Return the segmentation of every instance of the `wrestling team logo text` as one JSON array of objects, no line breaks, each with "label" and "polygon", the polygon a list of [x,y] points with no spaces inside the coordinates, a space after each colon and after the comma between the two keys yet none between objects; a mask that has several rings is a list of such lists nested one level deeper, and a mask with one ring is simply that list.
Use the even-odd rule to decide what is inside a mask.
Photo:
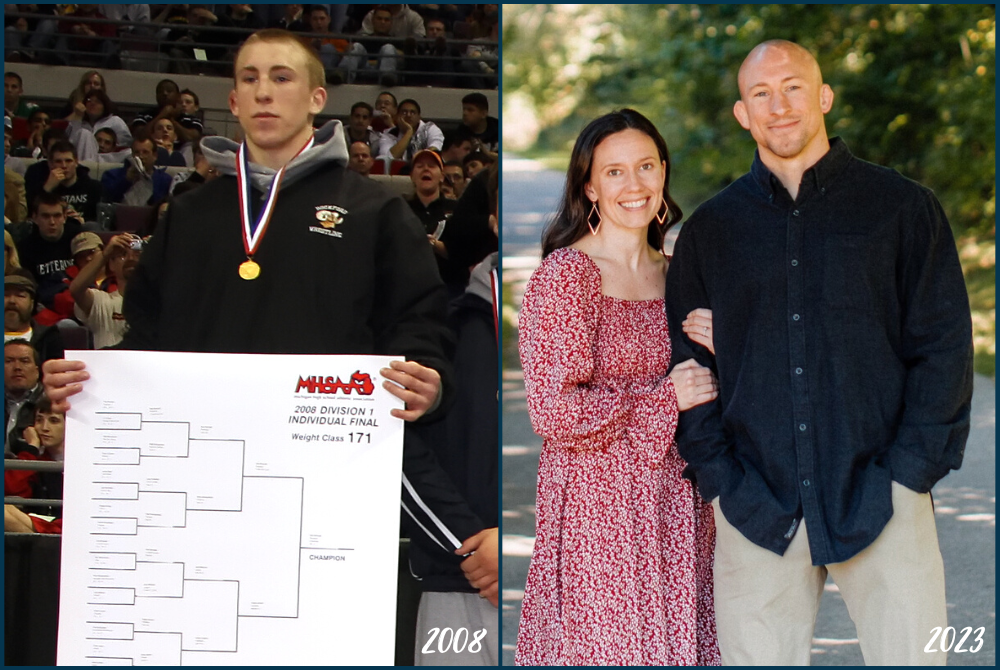
[{"label": "wrestling team logo text", "polygon": [[336,230],[336,226],[342,223],[348,211],[335,205],[322,205],[316,207],[316,219],[320,224],[320,226],[310,226],[309,231],[337,238],[342,237],[342,233]]}]

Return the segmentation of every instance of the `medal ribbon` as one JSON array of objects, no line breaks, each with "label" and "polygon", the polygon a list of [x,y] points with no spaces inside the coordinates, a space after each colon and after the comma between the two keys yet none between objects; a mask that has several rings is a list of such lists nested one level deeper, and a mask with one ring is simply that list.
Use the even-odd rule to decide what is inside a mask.
[{"label": "medal ribbon", "polygon": [[[240,203],[240,210],[242,226],[243,243],[248,259],[252,258],[258,247],[270,220],[287,164],[278,171],[267,193],[265,205],[258,218],[251,229],[251,211],[250,207],[251,183],[245,140],[241,145],[236,160],[236,173]],[[313,145],[315,137],[311,136],[309,140],[297,153],[292,160]]]}]

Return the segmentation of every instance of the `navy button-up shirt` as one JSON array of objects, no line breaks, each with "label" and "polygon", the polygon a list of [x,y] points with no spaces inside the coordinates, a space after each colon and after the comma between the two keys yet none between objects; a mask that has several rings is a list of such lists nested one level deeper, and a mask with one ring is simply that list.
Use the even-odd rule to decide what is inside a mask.
[{"label": "navy button-up shirt", "polygon": [[[681,229],[667,277],[666,302],[675,363],[693,357],[718,371],[720,398],[682,413],[677,435],[679,452],[689,465],[686,471],[709,501],[717,496],[727,520],[758,545],[783,555],[803,517],[807,520],[813,565],[845,561],[873,542],[892,515],[891,480],[923,493],[952,469],[960,467],[969,430],[973,352],[970,308],[955,243],[941,206],[931,191],[893,171],[855,158],[841,140],[833,138],[830,151],[804,174],[796,200],[756,156],[750,172],[698,208]],[[683,335],[681,321],[698,306],[713,309],[715,357]]]}]

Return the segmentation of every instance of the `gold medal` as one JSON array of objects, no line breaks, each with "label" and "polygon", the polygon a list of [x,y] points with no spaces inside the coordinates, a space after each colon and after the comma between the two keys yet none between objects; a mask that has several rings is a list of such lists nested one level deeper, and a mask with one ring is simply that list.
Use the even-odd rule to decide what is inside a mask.
[{"label": "gold medal", "polygon": [[242,279],[247,280],[254,280],[260,275],[260,267],[257,263],[250,259],[247,260],[239,266],[239,274]]}]

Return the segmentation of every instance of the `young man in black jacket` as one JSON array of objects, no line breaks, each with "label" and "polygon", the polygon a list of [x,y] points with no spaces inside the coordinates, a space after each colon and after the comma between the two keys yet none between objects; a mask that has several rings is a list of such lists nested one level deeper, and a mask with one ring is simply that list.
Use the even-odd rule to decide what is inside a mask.
[{"label": "young man in black jacket", "polygon": [[[446,291],[437,274],[425,234],[403,200],[346,168],[347,150],[342,123],[333,120],[313,133],[312,121],[326,103],[322,63],[291,34],[269,29],[248,38],[237,55],[235,85],[229,104],[245,133],[246,161],[236,165],[241,146],[223,136],[202,139],[205,157],[223,176],[178,199],[143,253],[123,305],[128,327],[124,348],[178,351],[274,353],[403,354],[407,358],[381,370],[385,388],[406,403],[406,409],[390,412],[407,422],[445,411],[453,385],[445,351],[449,336],[445,319]],[[441,545],[460,556],[475,551],[486,537],[483,524],[450,485],[430,452],[404,437],[404,506]],[[79,361],[46,367],[46,387],[58,410],[67,407],[66,398],[79,390],[87,375]],[[261,197],[281,173],[280,189],[271,190],[271,221],[249,230],[265,207]],[[250,219],[244,227],[239,191],[242,186],[257,195],[248,198]],[[329,227],[318,224],[329,219],[337,222]],[[294,326],[286,318],[296,314]]]}]

